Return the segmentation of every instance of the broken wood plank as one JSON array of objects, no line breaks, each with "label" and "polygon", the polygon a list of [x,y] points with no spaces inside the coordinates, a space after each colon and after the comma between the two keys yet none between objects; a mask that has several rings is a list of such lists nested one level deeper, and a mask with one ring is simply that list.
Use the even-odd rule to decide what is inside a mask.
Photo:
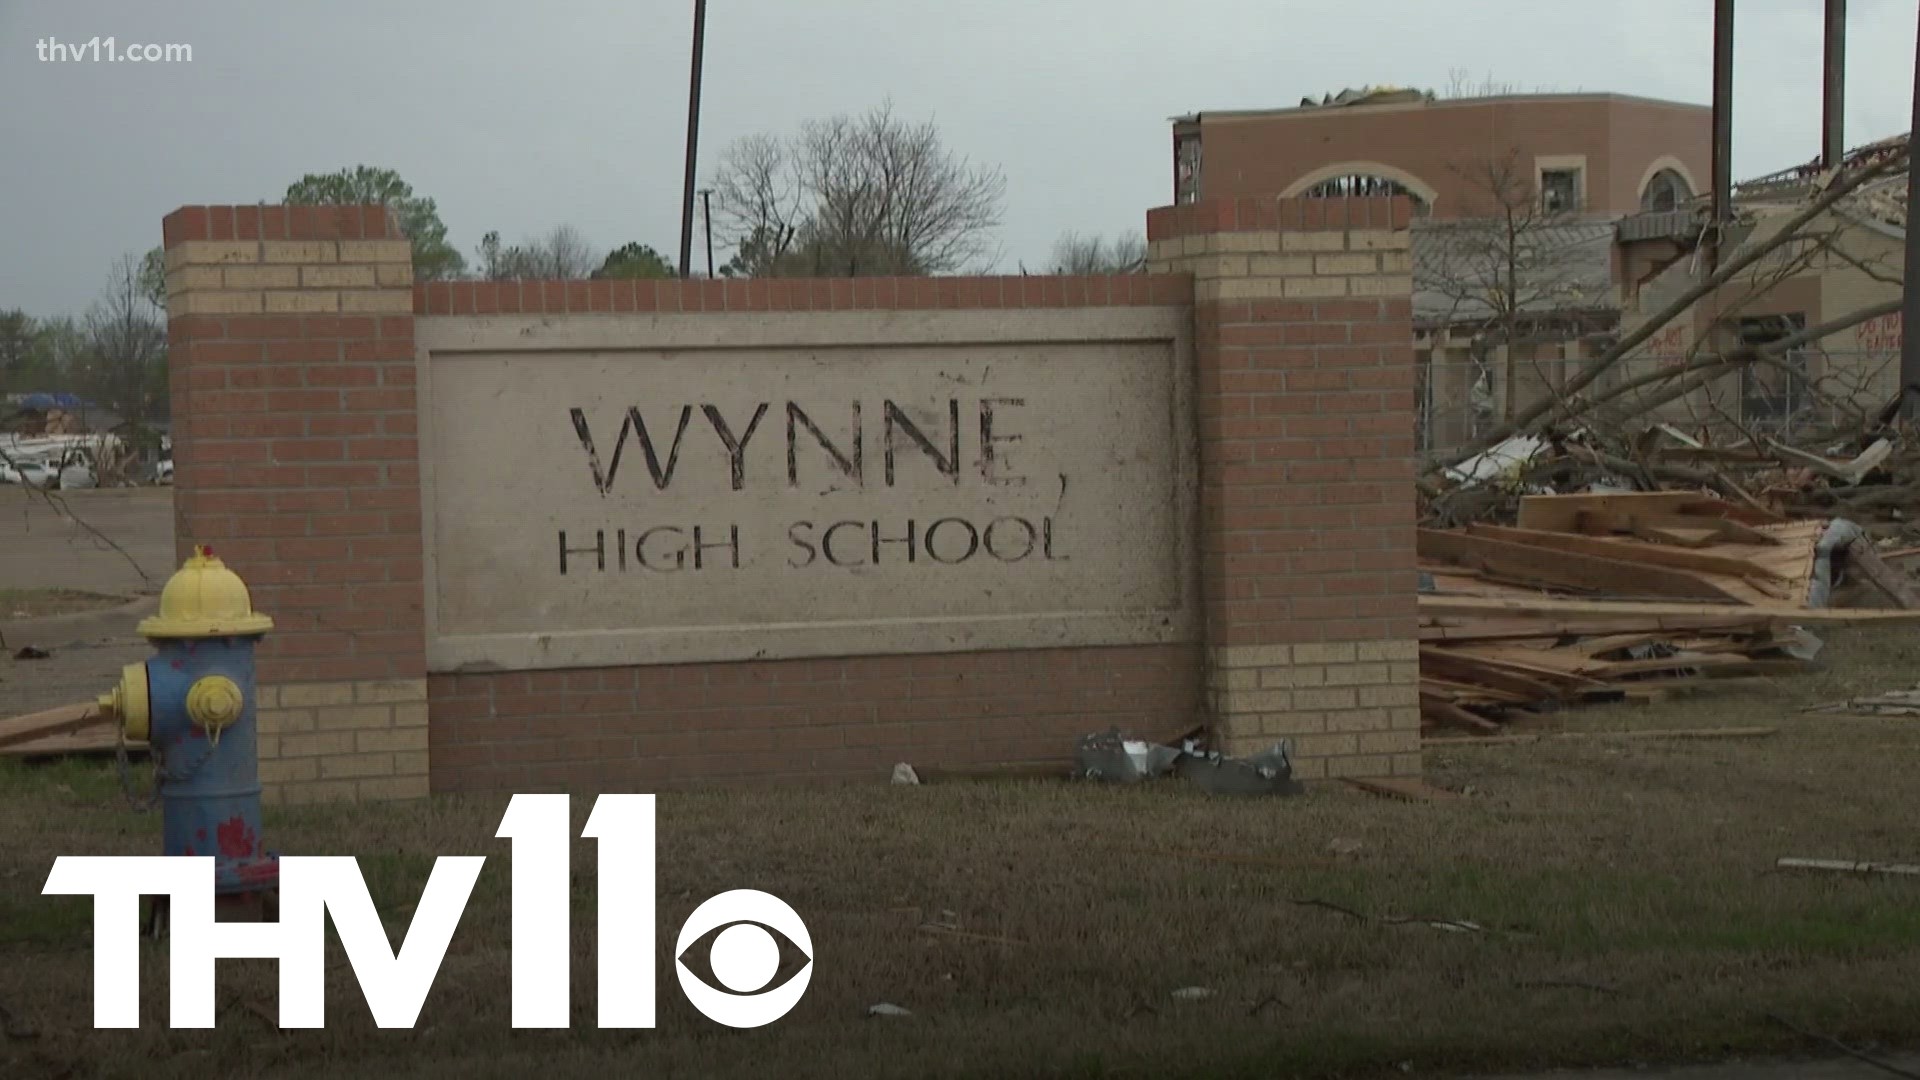
[{"label": "broken wood plank", "polygon": [[1521,498],[1518,509],[1517,526],[1526,529],[1560,532],[1577,532],[1579,516],[1584,513],[1617,514],[1654,512],[1677,513],[1679,507],[1700,498],[1695,492],[1643,492],[1635,493],[1545,495],[1526,495]]},{"label": "broken wood plank", "polygon": [[96,703],[82,703],[68,705],[0,720],[0,748],[64,733],[100,723],[104,719]]},{"label": "broken wood plank", "polygon": [[1415,802],[1432,802],[1459,801],[1465,799],[1464,795],[1429,783],[1418,778],[1344,778],[1343,784],[1373,794]]},{"label": "broken wood plank", "polygon": [[1472,524],[1467,527],[1467,534],[1632,562],[1741,578],[1760,576],[1786,581],[1790,578],[1774,568],[1736,557],[1693,551],[1637,541],[1487,525]]},{"label": "broken wood plank", "polygon": [[1438,724],[1473,731],[1496,733],[1504,730],[1502,725],[1474,714],[1454,703],[1423,693],[1419,699],[1422,718],[1431,718]]},{"label": "broken wood plank", "polygon": [[1620,596],[1735,601],[1747,599],[1721,584],[1690,571],[1649,566],[1622,560],[1542,548],[1459,533],[1417,529],[1417,551],[1421,558],[1440,559],[1533,584]]},{"label": "broken wood plank", "polygon": [[1592,616],[1702,618],[1724,617],[1729,614],[1776,619],[1786,623],[1822,623],[1826,624],[1920,622],[1920,611],[1860,609],[1802,608],[1758,605],[1740,608],[1701,604],[1550,597],[1527,599],[1499,597],[1441,596],[1422,594],[1415,599],[1421,615],[1452,616],[1491,615],[1548,619]]},{"label": "broken wood plank", "polygon": [[1772,617],[1747,615],[1741,608],[1727,608],[1724,616],[1714,618],[1632,615],[1616,618],[1597,617],[1548,620],[1513,618],[1450,617],[1443,620],[1423,613],[1423,620],[1445,621],[1450,625],[1423,625],[1419,632],[1422,641],[1453,642],[1577,638],[1629,634],[1651,634],[1661,636],[1684,633],[1758,633],[1776,624]]},{"label": "broken wood plank", "polygon": [[1776,867],[1786,869],[1810,869],[1844,873],[1906,875],[1920,876],[1920,865],[1858,861],[1781,857],[1776,862]]},{"label": "broken wood plank", "polygon": [[1447,737],[1423,739],[1423,746],[1441,748],[1521,744],[1547,740],[1666,739],[1698,740],[1770,737],[1779,731],[1774,727],[1725,727],[1720,728],[1666,729],[1647,729],[1612,731],[1560,731],[1486,737]]},{"label": "broken wood plank", "polygon": [[1523,696],[1527,701],[1550,701],[1562,699],[1566,693],[1553,683],[1481,661],[1472,655],[1422,646],[1419,651],[1419,664],[1423,676],[1430,674]]},{"label": "broken wood plank", "polygon": [[[94,755],[115,753],[120,745],[118,729],[109,723],[95,725],[76,730],[17,743],[0,748],[0,756],[21,759],[34,759],[75,755]],[[143,754],[148,750],[145,741],[130,741],[125,744],[128,754]]]}]

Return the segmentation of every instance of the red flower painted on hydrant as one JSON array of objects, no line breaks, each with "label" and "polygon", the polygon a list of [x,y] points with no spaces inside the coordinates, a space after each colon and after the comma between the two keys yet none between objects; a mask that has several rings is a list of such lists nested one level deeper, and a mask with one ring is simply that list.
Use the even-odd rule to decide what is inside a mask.
[{"label": "red flower painted on hydrant", "polygon": [[228,858],[241,859],[250,857],[254,853],[255,837],[252,831],[237,814],[217,827],[217,841],[221,855]]}]

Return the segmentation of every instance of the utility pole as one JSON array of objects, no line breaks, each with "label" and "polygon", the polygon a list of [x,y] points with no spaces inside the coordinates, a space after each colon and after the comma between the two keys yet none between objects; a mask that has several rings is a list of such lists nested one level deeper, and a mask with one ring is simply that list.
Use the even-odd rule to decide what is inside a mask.
[{"label": "utility pole", "polygon": [[684,279],[690,276],[693,207],[697,166],[697,149],[706,0],[695,0],[684,187],[678,269],[680,278]]},{"label": "utility pole", "polygon": [[[1916,289],[1915,274],[1920,271],[1920,232],[1910,220],[1905,230],[1905,248],[1902,319],[1902,343],[1900,369],[1902,413],[1910,419],[1915,416],[1914,396],[1910,388],[1920,381],[1920,341],[1915,340],[1913,328],[1920,323],[1920,289]],[[1912,116],[1909,132],[1909,163],[1907,183],[1908,206],[1920,205],[1920,180],[1912,166],[1911,147],[1914,126],[1920,126],[1920,36],[1917,35]]]},{"label": "utility pole", "polygon": [[1822,163],[1824,169],[1833,169],[1841,163],[1846,150],[1844,133],[1846,0],[1826,0],[1825,15],[1823,81]]},{"label": "utility pole", "polygon": [[1711,121],[1712,125],[1711,175],[1712,195],[1712,216],[1709,225],[1712,242],[1709,248],[1709,266],[1718,266],[1720,232],[1732,215],[1731,194],[1732,70],[1733,64],[1734,0],[1714,0]]},{"label": "utility pole", "polygon": [[710,198],[713,189],[707,188],[700,190],[703,212],[708,276],[709,280],[714,277],[714,264],[712,238]]}]

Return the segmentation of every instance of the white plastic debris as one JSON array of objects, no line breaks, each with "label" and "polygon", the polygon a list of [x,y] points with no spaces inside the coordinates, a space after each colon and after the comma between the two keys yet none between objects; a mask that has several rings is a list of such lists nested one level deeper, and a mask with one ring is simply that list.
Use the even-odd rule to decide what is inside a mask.
[{"label": "white plastic debris", "polygon": [[908,763],[902,762],[896,764],[893,768],[891,782],[897,785],[919,785],[921,781],[913,767]]},{"label": "white plastic debris", "polygon": [[910,1017],[914,1015],[911,1011],[903,1007],[888,1003],[879,1003],[869,1007],[866,1013],[870,1016],[901,1017]]},{"label": "white plastic debris", "polygon": [[1195,1001],[1204,1000],[1215,995],[1216,991],[1211,988],[1199,986],[1190,986],[1174,990],[1171,996],[1177,1001]]}]

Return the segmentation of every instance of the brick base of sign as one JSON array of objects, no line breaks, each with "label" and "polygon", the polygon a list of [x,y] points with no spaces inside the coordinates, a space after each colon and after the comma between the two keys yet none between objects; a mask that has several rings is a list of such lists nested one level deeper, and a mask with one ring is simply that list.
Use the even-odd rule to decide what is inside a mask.
[{"label": "brick base of sign", "polygon": [[1253,754],[1284,738],[1294,741],[1296,777],[1306,779],[1351,776],[1413,775],[1421,771],[1416,641],[1391,640],[1355,643],[1309,643],[1216,648],[1209,650],[1209,701],[1228,754]]},{"label": "brick base of sign", "polygon": [[428,700],[426,679],[287,684],[259,689],[260,765],[264,801],[271,805],[329,801],[371,801],[414,798],[428,794]]},{"label": "brick base of sign", "polygon": [[1079,736],[1115,726],[1144,738],[1172,739],[1202,723],[1200,649],[1190,646],[1128,646],[431,676],[433,791],[647,790],[717,782],[793,779],[884,779],[897,761],[931,769],[1070,762]]}]

